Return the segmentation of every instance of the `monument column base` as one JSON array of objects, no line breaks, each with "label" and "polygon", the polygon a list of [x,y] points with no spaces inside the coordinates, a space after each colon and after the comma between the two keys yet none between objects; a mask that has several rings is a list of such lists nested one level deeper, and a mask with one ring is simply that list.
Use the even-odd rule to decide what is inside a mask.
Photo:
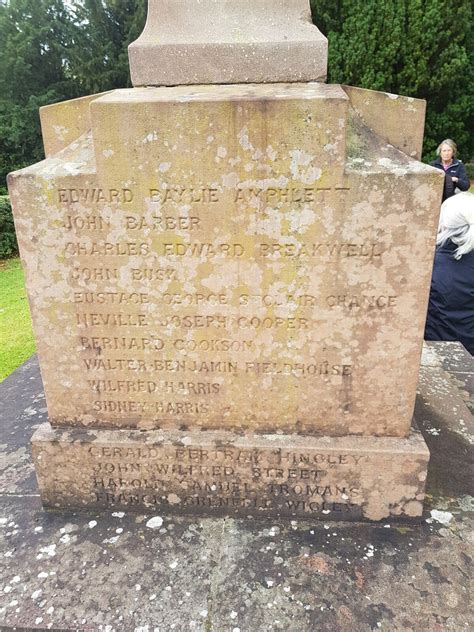
[{"label": "monument column base", "polygon": [[47,423],[38,428],[32,439],[34,461],[43,505],[49,509],[108,508],[136,511],[244,517],[283,517],[331,520],[412,520],[421,517],[429,453],[421,435],[414,429],[407,438],[383,437],[318,437],[294,435],[240,435],[227,431],[181,431],[161,430],[145,432],[125,430],[54,429]]}]

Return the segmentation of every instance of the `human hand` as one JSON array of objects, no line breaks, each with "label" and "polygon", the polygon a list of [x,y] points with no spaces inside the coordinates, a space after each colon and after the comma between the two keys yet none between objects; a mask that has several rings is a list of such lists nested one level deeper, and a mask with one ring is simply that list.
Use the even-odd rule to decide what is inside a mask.
[{"label": "human hand", "polygon": [[458,177],[453,177],[451,178],[454,183],[457,183],[459,179]]}]

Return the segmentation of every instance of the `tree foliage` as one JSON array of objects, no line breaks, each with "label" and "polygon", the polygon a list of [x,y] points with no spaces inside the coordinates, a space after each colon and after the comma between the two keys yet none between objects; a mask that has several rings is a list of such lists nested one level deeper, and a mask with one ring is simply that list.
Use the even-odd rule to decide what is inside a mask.
[{"label": "tree foliage", "polygon": [[10,202],[8,196],[0,196],[0,260],[8,258],[18,254],[18,247]]},{"label": "tree foliage", "polygon": [[131,86],[128,65],[128,44],[137,38],[143,29],[146,16],[146,0],[82,0],[82,2],[75,2],[72,11],[75,29],[68,59],[72,76],[82,94],[91,94],[120,87],[127,87]]},{"label": "tree foliage", "polygon": [[474,155],[474,15],[472,0],[409,0],[311,0],[314,21],[329,39],[329,81],[426,99],[428,104],[425,133],[424,156],[433,160],[435,147],[446,137],[455,138],[461,155],[467,160]]},{"label": "tree foliage", "polygon": [[127,46],[142,31],[146,13],[146,0],[78,0],[72,3],[61,0],[0,0],[0,194],[5,193],[5,177],[8,172],[41,159],[43,155],[38,109],[43,105],[102,91],[130,85],[128,67]]},{"label": "tree foliage", "polygon": [[0,159],[1,180],[0,186],[4,186],[4,177],[9,170],[21,167],[29,162],[40,159],[42,155],[38,109],[41,105],[76,96],[77,92],[73,84],[66,76],[63,59],[63,52],[66,45],[70,24],[62,0],[13,0],[0,5]]}]

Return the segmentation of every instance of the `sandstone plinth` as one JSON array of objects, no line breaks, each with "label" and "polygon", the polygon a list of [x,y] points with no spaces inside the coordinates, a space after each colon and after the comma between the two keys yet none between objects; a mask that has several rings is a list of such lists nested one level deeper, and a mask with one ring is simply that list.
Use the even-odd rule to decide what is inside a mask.
[{"label": "sandstone plinth", "polygon": [[[407,156],[419,150],[418,137],[405,137],[406,154],[370,130],[370,110],[359,97],[354,110],[350,90],[322,84],[275,84],[262,86],[208,86],[119,90],[90,101],[91,129],[59,154],[10,176],[10,190],[33,316],[50,420],[54,427],[215,429],[284,434],[406,436],[411,425],[443,174]],[[423,102],[390,97],[390,116],[424,117]],[[392,143],[401,141],[391,126]]]},{"label": "sandstone plinth", "polygon": [[43,144],[46,156],[54,155],[65,148],[82,135],[91,129],[90,106],[91,101],[97,99],[100,95],[96,94],[46,106],[40,108],[40,114]]},{"label": "sandstone plinth", "polygon": [[327,40],[312,23],[308,0],[218,0],[202,0],[193,3],[186,0],[149,0],[148,19],[143,33],[129,48],[130,68],[133,86],[153,86],[195,84],[258,83],[324,81],[327,67]]}]

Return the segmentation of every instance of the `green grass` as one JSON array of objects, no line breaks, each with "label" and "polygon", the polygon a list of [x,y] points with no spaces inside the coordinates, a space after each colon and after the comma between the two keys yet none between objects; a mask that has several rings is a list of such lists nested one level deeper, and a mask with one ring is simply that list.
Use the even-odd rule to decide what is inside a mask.
[{"label": "green grass", "polygon": [[35,349],[31,320],[21,264],[19,258],[0,261],[0,382],[34,353]]}]

